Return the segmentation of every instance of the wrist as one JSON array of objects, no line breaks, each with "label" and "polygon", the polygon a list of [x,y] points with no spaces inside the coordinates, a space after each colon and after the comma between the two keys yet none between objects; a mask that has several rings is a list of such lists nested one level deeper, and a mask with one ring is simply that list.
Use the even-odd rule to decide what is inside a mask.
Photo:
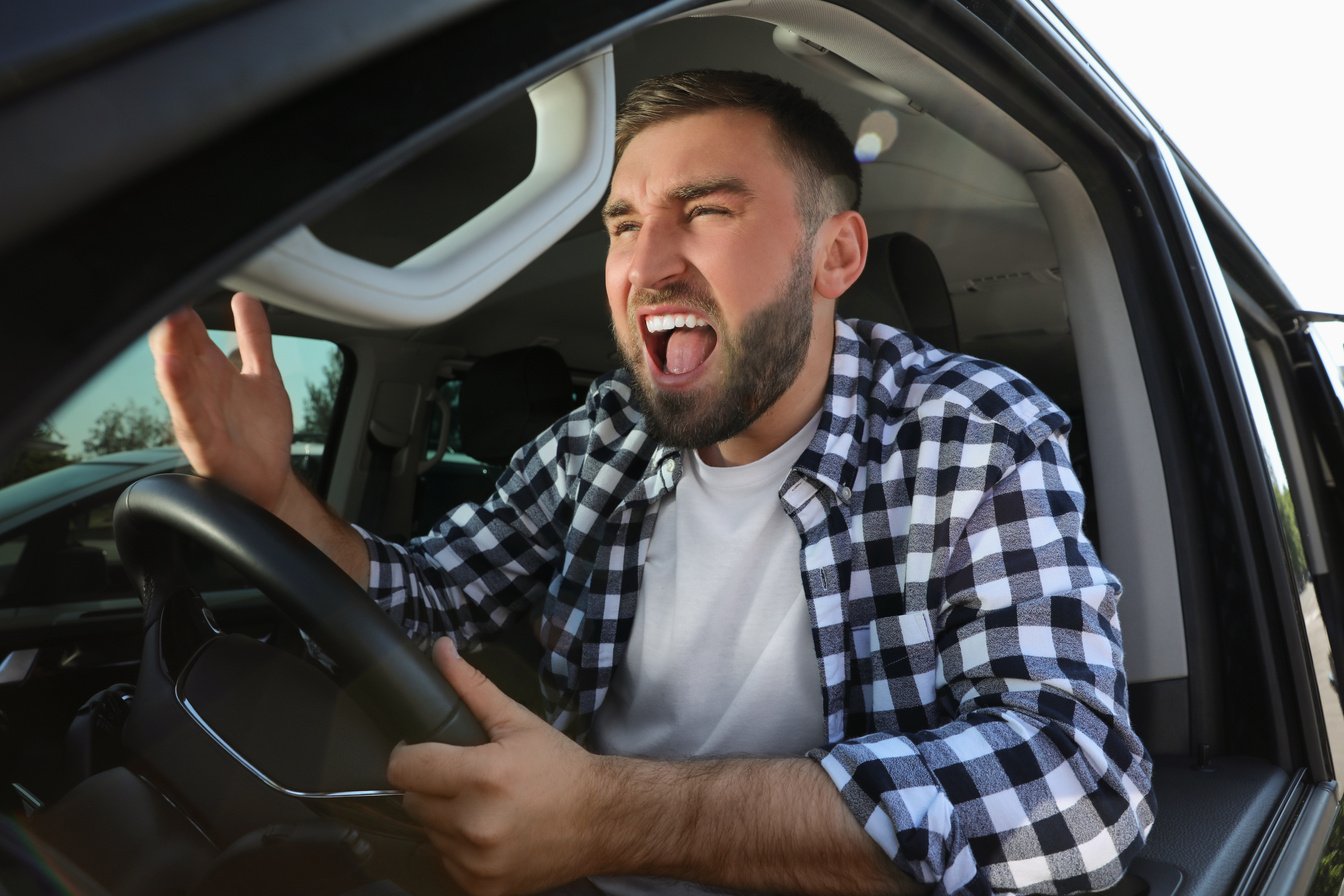
[{"label": "wrist", "polygon": [[622,782],[627,779],[630,760],[618,757],[587,753],[585,768],[576,779],[579,786],[574,804],[577,813],[573,829],[579,841],[572,854],[582,859],[586,867],[579,871],[580,875],[620,873],[618,857],[623,850],[616,842],[627,822],[629,807]]},{"label": "wrist", "polygon": [[274,515],[296,529],[302,529],[301,523],[311,510],[311,505],[318,500],[292,469],[287,467],[279,489],[267,509]]},{"label": "wrist", "polygon": [[599,755],[592,755],[593,778],[581,818],[588,841],[582,844],[592,864],[583,874],[644,875],[696,878],[696,854],[705,847],[694,845],[697,818],[704,804],[703,787],[712,779],[718,763],[708,761],[680,762]]},{"label": "wrist", "polygon": [[746,891],[837,893],[878,893],[895,891],[909,884],[856,821],[825,772],[811,760],[795,758],[743,758],[665,761],[597,756],[598,783],[586,815],[576,816],[592,833],[591,841],[581,844],[593,854],[593,864],[581,873],[655,875]]}]

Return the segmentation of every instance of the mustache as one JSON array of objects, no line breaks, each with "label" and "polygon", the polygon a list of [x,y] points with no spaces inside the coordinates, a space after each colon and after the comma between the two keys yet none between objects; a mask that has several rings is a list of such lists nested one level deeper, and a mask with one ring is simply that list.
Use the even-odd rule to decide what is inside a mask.
[{"label": "mustache", "polygon": [[718,321],[720,312],[718,304],[707,291],[686,283],[673,283],[661,289],[655,290],[641,289],[632,293],[627,304],[632,318],[639,309],[666,303],[676,303],[712,321]]}]

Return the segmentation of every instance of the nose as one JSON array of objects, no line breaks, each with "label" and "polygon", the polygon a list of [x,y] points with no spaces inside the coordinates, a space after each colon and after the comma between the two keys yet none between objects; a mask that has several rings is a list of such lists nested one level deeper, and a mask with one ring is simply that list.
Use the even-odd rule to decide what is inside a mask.
[{"label": "nose", "polygon": [[627,277],[631,286],[636,289],[656,290],[683,277],[687,268],[677,228],[664,221],[658,220],[657,216],[651,216],[643,222],[635,237],[635,244],[629,257]]}]

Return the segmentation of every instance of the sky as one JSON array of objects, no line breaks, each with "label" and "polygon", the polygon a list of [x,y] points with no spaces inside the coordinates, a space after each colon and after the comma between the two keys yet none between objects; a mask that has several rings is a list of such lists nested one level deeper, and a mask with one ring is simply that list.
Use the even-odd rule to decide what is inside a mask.
[{"label": "sky", "polygon": [[1340,165],[1340,69],[1336,61],[1339,36],[1344,26],[1344,4],[1336,0],[1279,0],[1272,4],[1201,0],[1054,0],[1057,6],[1169,135],[1245,229],[1304,309],[1344,313],[1344,279],[1337,268],[1344,236],[1344,165]]}]

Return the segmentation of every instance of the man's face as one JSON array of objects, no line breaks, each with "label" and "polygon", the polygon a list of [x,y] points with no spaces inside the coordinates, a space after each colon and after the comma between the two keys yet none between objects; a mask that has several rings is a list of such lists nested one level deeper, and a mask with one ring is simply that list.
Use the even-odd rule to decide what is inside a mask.
[{"label": "man's face", "polygon": [[604,214],[611,239],[606,268],[606,285],[616,342],[637,386],[638,398],[657,438],[680,447],[703,447],[736,436],[782,395],[801,369],[813,327],[812,259],[797,208],[797,183],[791,170],[778,157],[768,119],[756,112],[717,110],[682,117],[646,128],[629,143],[613,176],[611,192]]}]

